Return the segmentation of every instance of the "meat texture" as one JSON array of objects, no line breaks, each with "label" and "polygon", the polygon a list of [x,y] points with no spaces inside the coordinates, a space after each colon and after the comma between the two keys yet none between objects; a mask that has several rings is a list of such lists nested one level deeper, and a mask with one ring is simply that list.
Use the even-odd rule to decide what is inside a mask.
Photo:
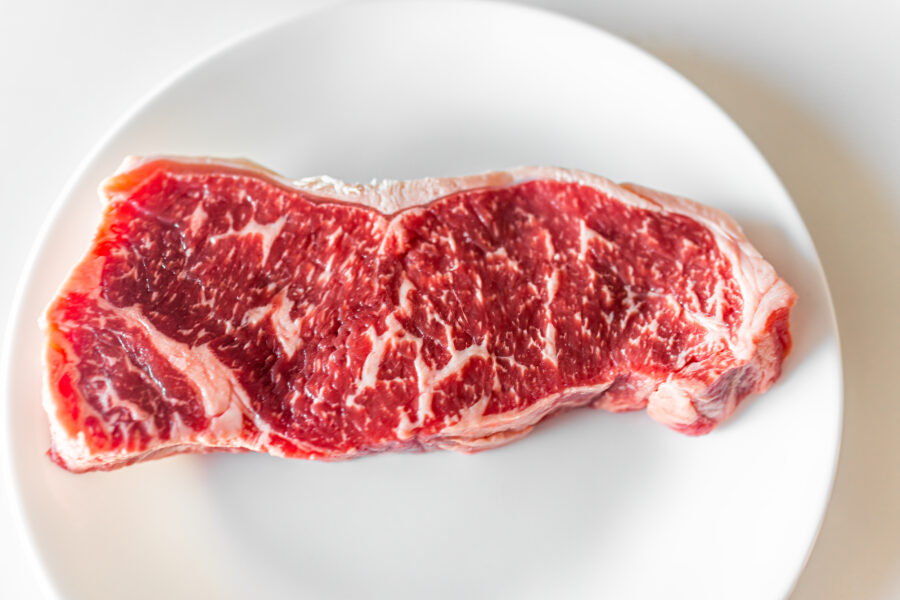
[{"label": "meat texture", "polygon": [[325,177],[290,181],[249,162],[209,159],[131,158],[101,187],[106,212],[92,245],[45,312],[46,362],[43,403],[50,421],[52,459],[71,471],[108,469],[180,452],[257,451],[288,457],[334,460],[391,450],[449,449],[470,452],[500,446],[527,434],[542,418],[563,409],[588,406],[616,412],[646,409],[651,417],[686,435],[705,434],[729,415],[746,395],[766,390],[778,376],[791,343],[787,318],[796,296],[725,214],[685,199],[575,171],[552,168],[521,168],[467,177],[348,185]]}]

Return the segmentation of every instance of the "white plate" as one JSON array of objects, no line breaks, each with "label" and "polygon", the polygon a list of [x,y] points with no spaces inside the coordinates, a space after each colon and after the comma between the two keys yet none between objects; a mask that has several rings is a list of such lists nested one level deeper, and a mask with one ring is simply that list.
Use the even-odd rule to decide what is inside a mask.
[{"label": "white plate", "polygon": [[[835,326],[825,281],[809,236],[779,181],[745,136],[714,104],[678,75],[633,47],[594,28],[542,12],[495,3],[350,5],[292,21],[239,42],[191,68],[146,101],[109,136],[63,194],[19,295],[6,353],[7,436],[22,517],[50,589],[64,598],[254,598],[264,589],[267,597],[338,598],[780,598],[788,593],[812,544],[829,495],[841,424],[841,373]],[[729,211],[800,296],[792,322],[796,345],[781,380],[769,393],[748,401],[735,417],[708,437],[693,439],[673,433],[642,414],[619,415],[583,410],[550,420],[529,437],[508,447],[472,456],[442,453],[379,456],[341,464],[289,461],[260,455],[181,456],[105,474],[70,475],[46,460],[47,432],[39,401],[41,340],[36,324],[39,314],[91,237],[99,216],[95,187],[129,153],[246,156],[292,177],[325,173],[351,181],[461,174],[522,164],[562,165],[680,193]]]}]

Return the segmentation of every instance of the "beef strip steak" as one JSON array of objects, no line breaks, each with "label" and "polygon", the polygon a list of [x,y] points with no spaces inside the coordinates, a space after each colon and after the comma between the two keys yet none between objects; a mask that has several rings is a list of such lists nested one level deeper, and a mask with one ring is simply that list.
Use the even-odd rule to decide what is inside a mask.
[{"label": "beef strip steak", "polygon": [[788,315],[796,296],[723,213],[684,199],[574,171],[550,168],[522,168],[467,177],[351,186],[324,177],[291,181],[245,161],[132,157],[101,188],[107,207],[93,244],[46,311],[45,407],[50,421],[53,460],[71,471],[109,469],[174,453],[252,450],[296,458],[341,459],[390,450],[443,448],[468,452],[499,446],[523,436],[550,412],[586,405],[619,412],[646,408],[652,418],[686,434],[704,434],[728,416],[747,394],[764,391],[778,376],[790,343]]}]

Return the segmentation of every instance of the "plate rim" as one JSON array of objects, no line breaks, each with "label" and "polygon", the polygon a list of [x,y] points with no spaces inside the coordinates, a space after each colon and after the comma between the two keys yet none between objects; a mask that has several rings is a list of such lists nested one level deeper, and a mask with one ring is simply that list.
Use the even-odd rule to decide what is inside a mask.
[{"label": "plate rim", "polygon": [[[824,299],[836,346],[837,374],[836,432],[830,433],[834,441],[827,484],[821,496],[816,527],[809,538],[804,555],[782,597],[787,598],[793,593],[816,545],[833,494],[842,446],[845,405],[843,356],[837,319],[830,286],[819,254],[805,221],[777,173],[750,137],[736,121],[700,87],[676,69],[642,47],[594,24],[547,8],[519,4],[505,0],[435,0],[426,4],[412,0],[378,0],[371,2],[354,1],[297,10],[282,17],[231,36],[194,56],[153,85],[114,120],[77,164],[54,199],[39,228],[20,271],[13,295],[0,355],[0,431],[7,432],[11,426],[12,377],[14,362],[14,341],[24,334],[25,299],[34,284],[36,264],[74,191],[94,163],[113,139],[145,109],[169,90],[220,56],[303,20],[363,7],[374,7],[385,10],[414,7],[418,10],[431,10],[436,6],[453,6],[467,10],[529,13],[569,27],[577,27],[604,38],[606,42],[624,47],[675,78],[738,133],[759,160],[794,214],[813,253],[816,274],[824,285]],[[2,480],[6,486],[14,528],[28,556],[27,560],[45,597],[64,600],[65,596],[42,554],[26,511],[23,492],[16,475],[16,452],[11,435],[3,435]]]}]

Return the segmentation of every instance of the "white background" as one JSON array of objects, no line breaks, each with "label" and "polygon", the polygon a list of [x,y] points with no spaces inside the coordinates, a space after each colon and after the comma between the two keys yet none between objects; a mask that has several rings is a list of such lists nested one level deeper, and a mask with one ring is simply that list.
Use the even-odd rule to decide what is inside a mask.
[{"label": "white background", "polygon": [[[894,0],[765,0],[754,2],[718,2],[698,0],[562,1],[531,2],[587,21],[639,44],[690,78],[724,108],[752,138],[781,177],[812,233],[830,282],[842,338],[846,400],[843,448],[833,496],[818,543],[792,597],[805,600],[900,598],[900,269],[900,38],[900,4]],[[157,0],[136,2],[43,0],[15,2],[0,0],[0,200],[4,209],[0,227],[0,315],[7,315],[25,258],[54,199],[84,157],[121,114],[179,67],[242,33],[330,2]],[[37,576],[23,553],[7,488],[0,490],[0,598],[40,598]]]}]

